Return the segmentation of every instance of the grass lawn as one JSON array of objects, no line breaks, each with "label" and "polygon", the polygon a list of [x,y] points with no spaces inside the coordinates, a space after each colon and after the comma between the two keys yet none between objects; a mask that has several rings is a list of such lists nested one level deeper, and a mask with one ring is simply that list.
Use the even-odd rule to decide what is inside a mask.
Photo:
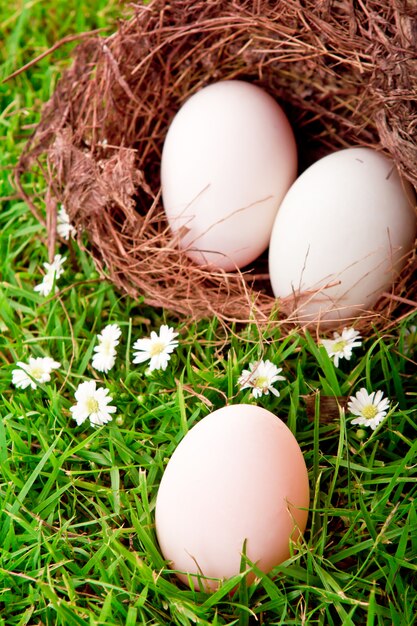
[{"label": "grass lawn", "polygon": [[[0,625],[97,626],[174,625],[385,625],[404,626],[417,623],[417,471],[417,388],[416,375],[417,339],[406,331],[417,322],[417,315],[408,315],[382,335],[375,330],[337,367],[316,336],[295,332],[284,338],[277,327],[260,330],[254,324],[225,331],[215,319],[192,324],[120,294],[99,278],[88,255],[74,243],[57,251],[66,257],[56,295],[44,296],[33,288],[41,282],[47,256],[45,231],[18,197],[12,183],[12,169],[62,71],[70,61],[71,42],[15,78],[0,85],[0,395]],[[303,543],[290,559],[247,586],[244,575],[224,583],[212,594],[191,590],[179,583],[160,553],[154,529],[154,510],[158,486],[168,459],[189,429],[208,413],[229,403],[256,403],[283,418],[297,438],[307,464],[311,490],[311,509]],[[109,28],[121,9],[116,1],[0,0],[0,29],[1,79],[67,36],[96,28]],[[391,401],[388,416],[375,431],[354,425],[348,411],[320,410],[320,398],[354,396],[364,386],[369,392],[379,390]],[[93,429],[88,420],[77,426],[71,411],[78,384],[91,380],[108,389],[117,410],[109,424]],[[165,324],[175,327],[180,342],[165,369],[147,373],[147,365],[132,363],[132,344]],[[270,393],[255,400],[250,389],[241,390],[237,382],[242,370],[261,357],[281,368],[286,380],[278,382],[279,398]],[[91,366],[98,334],[109,322],[118,324],[122,332],[115,366],[105,375]],[[51,357],[60,364],[47,381],[23,390],[12,384],[13,369],[31,357]],[[35,178],[29,183],[42,190],[43,181]]]}]

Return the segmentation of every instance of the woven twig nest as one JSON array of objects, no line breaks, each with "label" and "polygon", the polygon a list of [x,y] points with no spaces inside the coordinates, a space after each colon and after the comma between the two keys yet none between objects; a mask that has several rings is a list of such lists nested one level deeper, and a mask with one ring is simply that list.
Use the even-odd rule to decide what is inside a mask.
[{"label": "woven twig nest", "polygon": [[[167,226],[160,198],[160,161],[164,139],[171,120],[185,100],[202,87],[219,80],[240,78],[265,88],[285,109],[297,137],[301,169],[334,150],[356,145],[377,147],[392,157],[403,176],[417,188],[417,7],[415,1],[391,0],[358,2],[321,0],[245,1],[207,0],[156,0],[148,6],[134,5],[134,17],[119,24],[117,32],[106,38],[91,36],[76,48],[73,65],[63,76],[18,164],[17,179],[22,194],[40,219],[39,202],[25,191],[23,173],[38,164],[47,180],[46,211],[51,253],[55,243],[56,209],[62,202],[78,230],[80,243],[88,245],[98,268],[122,290],[134,296],[142,295],[148,304],[193,317],[215,315],[225,320],[271,319],[285,320],[285,302],[277,302],[269,291],[265,259],[258,260],[247,272],[235,273],[214,272],[195,265],[177,247]],[[415,288],[412,283],[413,257],[391,294],[384,294],[372,318],[388,322],[398,304],[414,305]]]}]

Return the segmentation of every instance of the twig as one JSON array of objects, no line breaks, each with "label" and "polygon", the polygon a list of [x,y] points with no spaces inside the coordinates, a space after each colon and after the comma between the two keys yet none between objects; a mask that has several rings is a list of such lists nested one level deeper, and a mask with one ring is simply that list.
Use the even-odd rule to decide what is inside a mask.
[{"label": "twig", "polygon": [[57,42],[51,47],[45,51],[5,78],[3,79],[2,84],[14,78],[28,69],[61,47],[61,46],[74,41],[90,37],[98,33],[108,30],[108,28],[99,28],[91,31],[67,36],[63,38]]}]

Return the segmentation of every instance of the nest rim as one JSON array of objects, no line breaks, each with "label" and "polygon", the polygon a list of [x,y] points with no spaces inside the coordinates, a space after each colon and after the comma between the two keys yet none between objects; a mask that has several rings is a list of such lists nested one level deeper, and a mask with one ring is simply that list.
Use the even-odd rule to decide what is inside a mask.
[{"label": "nest rim", "polygon": [[[249,79],[272,94],[287,112],[294,109],[301,129],[311,135],[330,100],[334,106],[322,121],[321,132],[311,153],[318,154],[353,145],[380,149],[393,160],[403,177],[417,187],[417,144],[407,132],[415,108],[409,99],[417,80],[410,77],[417,47],[409,33],[417,29],[417,11],[410,9],[407,2],[398,2],[396,10],[388,0],[381,11],[381,4],[371,1],[363,11],[355,14],[343,0],[335,10],[330,3],[284,2],[278,14],[266,0],[199,2],[179,0],[172,6],[162,0],[154,0],[148,5],[133,5],[134,16],[119,23],[117,31],[104,39],[92,34],[75,49],[73,65],[63,74],[51,99],[45,105],[40,122],[22,154],[16,170],[17,188],[38,219],[47,223],[50,257],[56,248],[56,208],[63,203],[78,231],[78,245],[88,248],[101,275],[110,279],[120,290],[134,297],[142,294],[146,304],[194,319],[215,316],[225,323],[274,323],[289,329],[312,324],[298,319],[291,304],[292,298],[277,300],[265,287],[266,272],[262,267],[230,273],[197,266],[176,245],[165,219],[156,169],[167,127],[181,104],[201,87],[220,79]],[[417,265],[415,249],[392,289],[383,293],[372,311],[365,312],[357,319],[342,319],[337,326],[353,323],[358,329],[390,328],[395,313],[397,320],[417,310],[416,293],[411,282]],[[47,184],[45,221],[35,198],[24,189],[24,174],[35,166],[40,168]],[[385,32],[371,46],[372,26],[377,5],[379,18],[374,27],[384,30],[382,14],[385,10]],[[110,128],[130,112],[118,139]],[[285,101],[288,85],[298,84],[298,92]],[[299,106],[310,90],[314,94],[306,109]],[[401,59],[401,72],[388,74]],[[399,92],[395,103],[392,96],[393,82]],[[322,78],[329,91],[326,95],[317,78]],[[380,74],[382,67],[388,67],[386,81]],[[339,91],[335,75],[345,81]],[[355,111],[354,121],[345,114]],[[305,27],[297,36],[297,24]],[[305,84],[313,76],[312,87]],[[145,82],[153,77],[156,85]]]}]

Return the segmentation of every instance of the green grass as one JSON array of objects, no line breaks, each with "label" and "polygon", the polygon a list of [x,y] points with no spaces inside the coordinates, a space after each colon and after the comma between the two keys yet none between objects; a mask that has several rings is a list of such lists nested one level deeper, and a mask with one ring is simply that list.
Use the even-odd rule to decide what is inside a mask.
[{"label": "green grass", "polygon": [[[44,230],[18,198],[10,180],[12,169],[44,102],[49,97],[63,68],[68,64],[71,43],[1,87],[0,222],[0,625],[83,625],[87,626],[188,624],[239,625],[412,625],[417,613],[417,486],[416,351],[404,357],[404,329],[417,321],[410,316],[384,335],[371,332],[349,362],[343,361],[338,369],[312,336],[295,333],[283,338],[277,329],[258,330],[254,324],[225,333],[215,319],[193,324],[175,319],[116,292],[111,284],[99,280],[89,257],[75,246],[75,266],[67,265],[57,296],[45,299],[32,289],[41,279],[41,264],[47,260]],[[181,439],[199,419],[228,402],[253,402],[249,392],[240,392],[236,381],[243,368],[261,356],[282,367],[287,381],[279,385],[281,397],[263,396],[257,403],[283,418],[297,437],[306,459],[311,484],[311,508],[307,531],[300,549],[268,576],[260,572],[255,584],[247,585],[243,575],[225,583],[212,595],[190,590],[177,583],[155,542],[154,509],[158,486],[166,463]],[[108,26],[120,10],[115,0],[65,3],[35,0],[15,4],[0,0],[1,73],[4,77],[69,34]],[[376,432],[356,428],[344,413],[320,414],[320,396],[349,396],[362,387],[382,390],[392,400],[392,412]],[[77,384],[92,377],[109,388],[118,410],[115,420],[103,428],[77,427],[70,414]],[[131,364],[132,343],[163,323],[173,324],[180,333],[180,344],[166,370],[146,377],[144,366]],[[63,364],[49,382],[32,391],[14,389],[10,380],[16,361],[49,354]],[[99,376],[90,365],[96,334],[108,322],[119,322],[123,334],[116,366],[107,376]],[[306,396],[316,398],[307,407]]]}]

